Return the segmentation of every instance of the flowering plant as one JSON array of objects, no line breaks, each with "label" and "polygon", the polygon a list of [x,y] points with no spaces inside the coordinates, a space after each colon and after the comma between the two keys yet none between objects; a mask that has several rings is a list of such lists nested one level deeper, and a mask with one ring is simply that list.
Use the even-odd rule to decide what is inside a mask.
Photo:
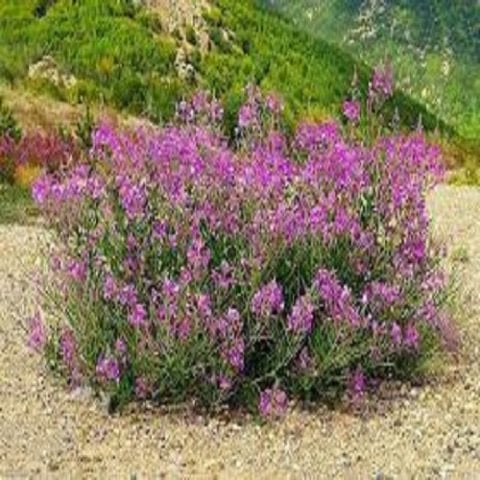
[{"label": "flowering plant", "polygon": [[421,135],[394,134],[374,140],[368,145],[344,137],[338,124],[302,124],[291,138],[280,131],[281,104],[275,96],[264,98],[257,89],[249,88],[247,104],[240,109],[239,142],[232,148],[216,126],[223,111],[217,103],[203,94],[180,106],[176,124],[157,129],[118,131],[103,123],[94,132],[89,165],[80,165],[38,179],[32,192],[59,239],[53,260],[54,280],[48,291],[50,311],[58,320],[49,322],[48,335],[35,317],[32,344],[44,343],[51,363],[73,383],[86,382],[111,393],[113,402],[122,403],[135,398],[152,398],[160,402],[176,402],[194,398],[209,406],[221,403],[257,405],[264,416],[276,416],[285,410],[289,397],[313,398],[347,390],[355,397],[361,396],[372,378],[413,374],[438,346],[452,347],[453,336],[446,306],[446,280],[439,266],[440,253],[430,239],[424,193],[443,177],[438,148],[428,144]]},{"label": "flowering plant", "polygon": [[69,166],[71,164],[77,162],[82,153],[77,145],[73,137],[62,136],[56,132],[40,133],[26,133],[19,138],[15,139],[8,135],[0,136],[0,180],[9,183],[14,183],[18,178],[19,174],[23,168],[34,168],[39,171],[44,170],[50,173]]}]

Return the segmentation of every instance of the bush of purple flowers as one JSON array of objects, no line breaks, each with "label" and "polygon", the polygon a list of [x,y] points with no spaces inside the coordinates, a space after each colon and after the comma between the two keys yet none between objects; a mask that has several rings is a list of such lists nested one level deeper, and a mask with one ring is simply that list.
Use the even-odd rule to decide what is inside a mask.
[{"label": "bush of purple flowers", "polygon": [[[311,399],[330,398],[346,391],[354,398],[361,396],[374,379],[414,376],[434,353],[454,347],[455,334],[448,313],[448,284],[440,265],[441,253],[429,237],[425,193],[443,177],[438,148],[428,144],[420,133],[406,135],[395,133],[361,143],[335,123],[301,124],[294,135],[287,136],[281,129],[281,102],[250,87],[246,104],[240,110],[236,141],[233,146],[221,133],[222,106],[204,94],[197,94],[191,102],[179,105],[176,123],[162,128],[120,132],[103,123],[94,132],[89,164],[41,177],[32,188],[34,197],[56,234],[56,252],[52,259],[53,276],[46,290],[49,324],[34,316],[30,346],[44,349],[51,365],[64,374],[71,384],[88,383],[110,394],[114,405],[145,397],[166,404],[193,399],[208,407],[221,404],[257,406],[263,416],[274,417],[284,412],[290,398]],[[343,107],[350,122],[357,123],[361,104],[348,103]]]}]

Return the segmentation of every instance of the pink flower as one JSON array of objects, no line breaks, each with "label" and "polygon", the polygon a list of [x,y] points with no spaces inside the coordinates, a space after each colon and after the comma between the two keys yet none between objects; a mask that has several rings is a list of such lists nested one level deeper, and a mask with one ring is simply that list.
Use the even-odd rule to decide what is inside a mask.
[{"label": "pink flower", "polygon": [[[137,303],[137,293],[135,288],[133,285],[129,284],[120,289],[118,293],[118,299],[121,304],[125,306],[135,307]],[[117,288],[116,287],[111,290],[112,295]],[[108,286],[114,287],[115,286],[112,284]]]},{"label": "pink flower", "polygon": [[385,97],[389,97],[393,94],[394,86],[393,71],[390,65],[388,64],[384,66],[378,65],[380,66],[375,67],[372,79],[370,83],[370,93],[379,93]]},{"label": "pink flower", "polygon": [[351,375],[348,381],[347,387],[349,396],[354,402],[358,402],[364,395],[366,390],[366,377],[360,365],[355,370]]},{"label": "pink flower", "polygon": [[303,372],[305,372],[311,368],[314,364],[314,359],[311,357],[307,347],[304,347],[301,351],[296,360],[296,365],[299,370]]},{"label": "pink flower", "polygon": [[103,290],[103,295],[106,300],[111,300],[116,296],[118,291],[118,287],[115,280],[112,275],[107,275],[105,278]]},{"label": "pink flower", "polygon": [[118,382],[120,378],[120,366],[117,359],[113,357],[108,357],[101,356],[98,361],[96,367],[96,373],[99,378],[103,381],[111,381]]},{"label": "pink flower", "polygon": [[225,392],[231,389],[233,384],[232,379],[227,376],[222,374],[217,377],[218,385],[220,389],[221,390]]},{"label": "pink flower", "polygon": [[283,109],[283,105],[281,101],[277,95],[271,93],[271,94],[267,95],[265,102],[267,109],[273,114],[280,114]]},{"label": "pink flower", "polygon": [[84,261],[71,259],[68,263],[67,271],[71,279],[75,281],[80,283],[85,282],[87,275],[87,267]]},{"label": "pink flower", "polygon": [[245,346],[243,338],[239,337],[240,338],[236,338],[226,352],[226,356],[230,364],[235,371],[240,372],[244,369],[244,360]]},{"label": "pink flower", "polygon": [[353,327],[358,327],[361,323],[361,317],[353,301],[352,291],[346,285],[342,285],[338,280],[334,272],[324,269],[320,269],[315,276],[314,287],[318,292],[323,303],[327,314],[337,323],[346,322]]},{"label": "pink flower", "polygon": [[307,333],[311,331],[313,326],[313,322],[314,316],[313,317],[314,307],[308,295],[298,298],[294,305],[291,312],[288,317],[288,329],[296,333]]},{"label": "pink flower", "polygon": [[33,350],[38,352],[42,350],[46,344],[47,338],[47,334],[45,325],[41,316],[38,311],[34,316],[29,319],[29,323],[28,325],[29,329],[28,346]]},{"label": "pink flower", "polygon": [[353,123],[358,123],[358,122],[360,118],[360,111],[361,107],[359,102],[351,100],[346,100],[343,104],[343,113],[346,118]]},{"label": "pink flower", "polygon": [[151,387],[148,381],[145,377],[137,377],[135,380],[135,396],[139,399],[144,399],[148,397],[148,396],[151,392]]},{"label": "pink flower", "polygon": [[44,204],[47,200],[50,193],[51,188],[52,184],[52,180],[47,176],[40,176],[34,183],[32,187],[32,196],[35,202],[40,206]]},{"label": "pink flower", "polygon": [[251,311],[255,314],[261,317],[266,318],[275,313],[280,313],[284,307],[283,294],[281,288],[274,279],[255,293],[251,303]]},{"label": "pink flower", "polygon": [[132,326],[137,327],[143,326],[146,322],[147,312],[145,308],[142,304],[138,303],[139,304],[134,305],[130,312],[128,316],[128,321]]},{"label": "pink flower", "polygon": [[60,335],[59,342],[59,347],[60,355],[62,359],[63,363],[68,371],[70,380],[76,383],[79,379],[80,374],[77,356],[77,344],[74,332],[70,328],[66,327],[62,331]]},{"label": "pink flower", "polygon": [[420,335],[417,329],[413,324],[409,324],[406,328],[404,335],[404,342],[407,347],[414,349],[418,349],[420,341]]},{"label": "pink flower", "polygon": [[288,406],[288,398],[285,392],[277,387],[273,387],[275,388],[267,389],[261,392],[259,400],[258,408],[261,416],[265,418],[278,418],[284,416],[287,410]]},{"label": "pink flower", "polygon": [[390,333],[393,344],[397,347],[401,345],[402,343],[402,332],[401,328],[398,324],[394,322],[391,327],[391,333]]},{"label": "pink flower", "polygon": [[127,351],[127,346],[123,338],[118,338],[115,342],[115,353],[116,353],[118,357],[122,359],[122,361],[126,359]]}]

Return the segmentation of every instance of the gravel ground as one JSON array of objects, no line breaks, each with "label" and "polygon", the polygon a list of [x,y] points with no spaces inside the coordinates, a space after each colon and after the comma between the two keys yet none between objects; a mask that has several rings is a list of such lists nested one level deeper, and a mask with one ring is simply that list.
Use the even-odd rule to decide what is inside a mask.
[{"label": "gravel ground", "polygon": [[451,478],[480,479],[480,328],[480,189],[441,187],[432,196],[430,203],[436,233],[449,241],[456,263],[461,266],[462,292],[472,307],[461,323],[465,339],[465,353],[459,363],[448,368],[442,380],[429,386],[401,388],[392,399],[377,400],[375,410],[359,415],[319,408],[315,413],[293,409],[283,421],[264,426],[247,421],[207,419],[184,413],[166,413],[144,410],[109,417],[101,405],[84,392],[69,392],[55,384],[55,380],[44,371],[40,359],[30,354],[24,345],[24,319],[35,300],[28,278],[36,262],[42,231],[39,227],[0,226],[0,478],[230,478],[383,478]]}]

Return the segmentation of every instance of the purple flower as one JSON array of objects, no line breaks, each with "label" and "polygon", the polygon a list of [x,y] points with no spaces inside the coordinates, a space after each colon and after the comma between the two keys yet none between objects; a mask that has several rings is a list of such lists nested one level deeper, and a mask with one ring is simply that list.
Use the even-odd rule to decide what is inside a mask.
[{"label": "purple flower", "polygon": [[103,381],[113,381],[118,383],[120,376],[120,366],[117,359],[113,357],[104,356],[100,356],[97,362],[96,369],[96,373],[99,378]]},{"label": "purple flower", "polygon": [[209,295],[207,294],[199,294],[196,299],[197,307],[199,313],[201,318],[203,319],[207,319],[211,317],[212,313],[211,306],[211,300]]},{"label": "purple flower", "polygon": [[163,295],[166,297],[167,301],[172,302],[177,296],[180,290],[179,284],[169,278],[165,278],[164,282],[163,280],[162,291]]},{"label": "purple flower", "polygon": [[127,346],[124,339],[122,338],[118,338],[115,342],[115,352],[120,358],[125,359],[127,352]]},{"label": "purple flower", "polygon": [[235,371],[240,372],[244,369],[244,360],[245,346],[243,338],[239,337],[234,340],[231,345],[228,349],[226,353],[226,357],[228,361],[231,366]]},{"label": "purple flower", "polygon": [[254,106],[250,104],[244,104],[240,109],[239,113],[238,124],[240,128],[247,128],[252,126],[256,124],[257,120],[257,112]]},{"label": "purple flower", "polygon": [[257,291],[253,297],[251,304],[251,312],[265,319],[274,313],[280,313],[284,307],[284,303],[282,290],[275,280],[273,280]]},{"label": "purple flower", "polygon": [[400,286],[384,282],[374,281],[369,284],[364,291],[364,298],[366,302],[374,311],[382,311],[391,307],[398,303],[401,299]]},{"label": "purple flower", "polygon": [[134,327],[140,327],[145,325],[147,317],[147,312],[145,308],[142,304],[138,303],[131,309],[128,315],[128,323]]},{"label": "purple flower", "polygon": [[28,342],[28,346],[33,350],[40,352],[44,347],[46,343],[47,339],[47,335],[46,328],[40,313],[37,313],[29,319],[28,326],[29,331]]},{"label": "purple flower", "polygon": [[355,370],[351,375],[348,381],[348,393],[350,398],[355,402],[359,401],[364,395],[366,390],[366,377],[360,365]]},{"label": "purple flower", "polygon": [[288,407],[288,398],[285,392],[277,387],[266,389],[261,392],[258,406],[259,412],[262,417],[271,419],[274,418],[279,418],[285,415]]},{"label": "purple flower", "polygon": [[231,287],[234,282],[232,274],[232,268],[227,261],[223,260],[221,264],[219,270],[212,273],[212,278],[216,285],[220,288],[225,290]]},{"label": "purple flower", "polygon": [[121,304],[125,306],[127,306],[134,307],[137,303],[137,294],[134,286],[130,284],[129,284],[120,289],[120,291],[118,294],[118,299]]},{"label": "purple flower", "polygon": [[237,309],[233,308],[229,308],[227,312],[226,318],[230,328],[236,331],[240,328],[241,328],[241,318],[240,314]]},{"label": "purple flower", "polygon": [[183,341],[185,341],[189,336],[192,329],[191,323],[188,317],[185,316],[177,323],[176,328],[176,333],[179,339]]},{"label": "purple flower", "polygon": [[38,178],[34,183],[32,187],[32,196],[34,200],[38,205],[42,206],[47,200],[50,193],[51,188],[52,184],[51,178],[45,175]]},{"label": "purple flower", "polygon": [[190,247],[187,252],[187,257],[189,264],[195,272],[196,271],[201,270],[207,267],[210,261],[211,255],[209,250],[204,245],[203,241],[199,240],[195,240]]},{"label": "purple flower", "polygon": [[390,335],[394,346],[399,347],[402,343],[402,330],[400,326],[396,323],[392,323]]},{"label": "purple flower", "polygon": [[146,192],[144,186],[133,182],[130,177],[124,176],[120,176],[116,179],[119,186],[118,192],[119,191],[120,200],[128,219],[133,220],[141,217],[143,213],[146,202]]},{"label": "purple flower", "polygon": [[309,297],[307,296],[303,296],[298,298],[292,309],[292,310],[288,317],[288,329],[296,333],[308,333],[312,330],[314,317],[313,315],[314,307]]},{"label": "purple flower", "polygon": [[351,122],[353,123],[357,123],[359,121],[360,117],[360,103],[356,101],[350,100],[346,100],[343,104],[343,113],[346,118]]},{"label": "purple flower", "polygon": [[412,349],[417,350],[419,346],[420,340],[420,335],[417,329],[413,324],[408,324],[405,330],[404,337],[404,342],[406,346]]},{"label": "purple flower", "polygon": [[373,76],[370,85],[370,91],[373,93],[378,93],[386,97],[390,97],[393,93],[394,86],[393,73],[392,67],[388,64],[384,66],[377,66],[374,70]]},{"label": "purple flower", "polygon": [[152,389],[147,379],[146,378],[141,376],[142,377],[137,377],[135,380],[135,396],[139,399],[143,399],[147,398],[150,394]]},{"label": "purple flower", "polygon": [[68,371],[72,381],[76,381],[79,374],[78,367],[79,369],[77,358],[77,346],[75,336],[73,331],[68,328],[64,328],[60,335],[59,341],[59,345],[60,355],[64,364]]},{"label": "purple flower", "polygon": [[159,239],[164,239],[167,234],[167,226],[166,222],[162,221],[155,221],[152,228],[154,236]]},{"label": "purple flower", "polygon": [[232,388],[233,384],[232,379],[227,376],[222,374],[217,376],[217,380],[219,388],[224,392],[228,391]]},{"label": "purple flower", "polygon": [[277,95],[270,93],[272,94],[268,94],[265,100],[265,104],[270,113],[275,114],[280,114],[283,109],[283,105],[281,101]]},{"label": "purple flower", "polygon": [[71,279],[77,282],[82,283],[86,280],[87,274],[87,269],[86,265],[83,261],[79,260],[73,260],[73,259],[68,262],[67,271]]},{"label": "purple flower", "polygon": [[114,299],[117,294],[118,290],[118,287],[115,280],[112,275],[106,275],[104,282],[103,293],[103,295],[106,300],[110,300]]},{"label": "purple flower", "polygon": [[309,370],[314,364],[314,360],[310,355],[307,347],[304,347],[301,351],[296,361],[296,365],[299,370],[304,372]]},{"label": "purple flower", "polygon": [[344,322],[348,323],[353,327],[359,327],[362,321],[360,315],[355,307],[350,289],[346,286],[342,286],[336,277],[334,273],[324,269],[320,269],[317,273],[315,278],[314,285],[319,294],[321,299],[324,303],[327,314],[337,323]]}]

